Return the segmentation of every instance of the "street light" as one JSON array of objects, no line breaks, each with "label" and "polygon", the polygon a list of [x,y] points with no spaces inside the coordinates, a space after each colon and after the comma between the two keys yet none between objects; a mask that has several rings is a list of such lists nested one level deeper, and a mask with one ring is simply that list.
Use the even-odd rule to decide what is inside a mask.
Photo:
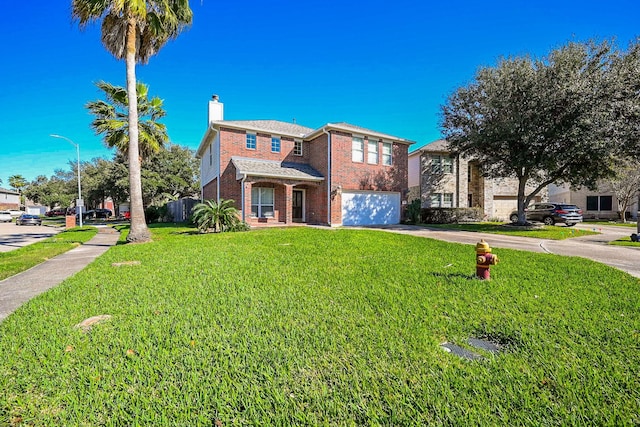
[{"label": "street light", "polygon": [[74,143],[71,139],[60,135],[54,134],[50,134],[50,136],[56,138],[63,139],[67,141],[76,147],[77,155],[77,172],[78,194],[78,198],[76,202],[76,208],[79,218],[81,228],[83,225],[83,217],[82,212],[83,202],[81,192],[80,162],[80,157],[79,144]]}]

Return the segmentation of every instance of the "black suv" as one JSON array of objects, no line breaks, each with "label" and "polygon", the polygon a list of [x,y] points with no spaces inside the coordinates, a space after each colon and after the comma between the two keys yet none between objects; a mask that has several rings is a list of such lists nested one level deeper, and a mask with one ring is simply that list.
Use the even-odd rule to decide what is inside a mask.
[{"label": "black suv", "polygon": [[[555,203],[538,203],[526,209],[525,208],[526,218],[529,221],[535,221],[542,222],[546,225],[553,225],[556,223],[564,223],[568,226],[572,226],[583,221],[582,210],[575,205]],[[510,220],[514,223],[518,221],[518,215],[516,210],[510,214]]]}]

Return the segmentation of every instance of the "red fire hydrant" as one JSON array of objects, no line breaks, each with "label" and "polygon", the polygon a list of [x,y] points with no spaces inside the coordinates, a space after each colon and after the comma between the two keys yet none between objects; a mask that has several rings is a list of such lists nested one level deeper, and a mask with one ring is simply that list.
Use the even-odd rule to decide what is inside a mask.
[{"label": "red fire hydrant", "polygon": [[476,277],[483,280],[490,280],[490,266],[498,264],[498,257],[491,253],[491,249],[487,243],[483,239],[476,244]]}]

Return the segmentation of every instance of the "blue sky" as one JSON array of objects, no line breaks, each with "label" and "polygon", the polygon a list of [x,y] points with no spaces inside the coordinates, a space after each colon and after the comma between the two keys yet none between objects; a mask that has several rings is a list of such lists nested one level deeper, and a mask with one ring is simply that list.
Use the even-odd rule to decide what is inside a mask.
[{"label": "blue sky", "polygon": [[[479,66],[493,65],[500,57],[530,54],[538,57],[571,40],[614,38],[623,47],[639,34],[640,3],[635,0],[602,2],[593,0],[487,1],[370,0],[366,1],[334,0],[287,1],[283,0],[192,0],[193,25],[137,71],[138,79],[149,85],[151,94],[164,98],[169,136],[172,142],[196,149],[206,128],[207,103],[214,92],[225,105],[225,120],[271,119],[296,122],[314,128],[328,122],[347,122],[416,141],[411,150],[439,138],[439,109],[451,92],[470,81]],[[70,21],[70,0],[11,1],[0,16],[0,82],[0,177],[7,188],[9,175],[20,174],[30,181],[38,175],[52,176],[55,169],[69,169],[68,162],[76,159],[75,148],[63,140],[51,138],[49,134],[61,134],[80,144],[81,160],[113,156],[89,127],[91,119],[83,105],[101,96],[94,84],[101,79],[119,85],[125,85],[125,66],[102,48],[98,25],[82,31]]]}]

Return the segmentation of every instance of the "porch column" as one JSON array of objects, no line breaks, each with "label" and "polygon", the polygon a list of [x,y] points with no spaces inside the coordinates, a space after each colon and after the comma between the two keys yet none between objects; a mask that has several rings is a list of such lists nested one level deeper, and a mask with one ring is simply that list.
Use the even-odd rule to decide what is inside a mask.
[{"label": "porch column", "polygon": [[291,224],[293,221],[292,215],[293,193],[293,185],[285,184],[285,224]]},{"label": "porch column", "polygon": [[244,197],[242,201],[241,209],[243,218],[245,222],[249,223],[251,218],[251,206],[252,186],[252,182],[246,182],[245,180],[244,184],[243,193]]}]

